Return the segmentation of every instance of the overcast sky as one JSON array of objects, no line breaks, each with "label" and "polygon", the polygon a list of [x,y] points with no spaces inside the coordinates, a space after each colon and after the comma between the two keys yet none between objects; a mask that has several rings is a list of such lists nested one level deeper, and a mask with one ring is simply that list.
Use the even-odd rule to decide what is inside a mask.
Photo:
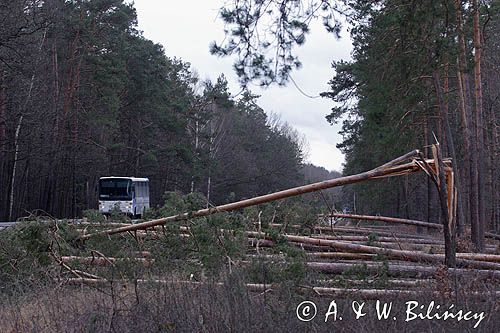
[{"label": "overcast sky", "polygon": [[[234,58],[218,58],[209,54],[209,46],[212,41],[220,41],[224,38],[223,24],[217,16],[218,10],[223,4],[223,0],[171,1],[134,0],[137,11],[139,27],[143,32],[145,37],[164,46],[167,56],[178,57],[191,64],[201,79],[215,80],[222,72],[227,77],[233,95],[241,91],[232,67]],[[340,125],[330,126],[325,119],[332,106],[332,101],[324,98],[311,99],[303,95],[291,83],[285,87],[274,86],[263,90],[256,86],[249,86],[253,92],[261,96],[258,104],[267,112],[278,113],[286,121],[307,138],[309,145],[309,162],[327,169],[341,171],[344,157],[335,146],[341,139],[338,133]],[[291,75],[300,88],[309,95],[315,96],[328,89],[327,81],[334,75],[330,65],[334,60],[349,59],[352,46],[346,31],[338,41],[330,34],[326,33],[319,22],[312,26],[304,46],[296,50],[303,64],[302,68]]]}]

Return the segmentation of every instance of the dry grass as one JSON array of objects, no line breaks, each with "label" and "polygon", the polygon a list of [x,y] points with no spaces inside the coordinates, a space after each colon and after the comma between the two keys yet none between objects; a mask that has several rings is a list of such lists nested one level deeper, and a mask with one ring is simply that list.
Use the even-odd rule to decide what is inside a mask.
[{"label": "dry grass", "polygon": [[[181,287],[177,284],[143,285],[137,287],[133,284],[112,286],[100,289],[82,286],[78,287],[63,286],[55,289],[50,286],[42,287],[28,294],[16,295],[4,299],[0,306],[0,332],[227,332],[288,332],[292,331],[327,332],[334,330],[364,332],[396,331],[407,332],[495,332],[500,324],[498,300],[492,297],[479,301],[470,299],[435,299],[436,303],[447,307],[454,302],[455,307],[479,312],[484,311],[487,316],[475,331],[472,322],[441,321],[420,320],[406,323],[402,320],[377,320],[374,314],[375,301],[367,301],[366,307],[368,315],[356,321],[351,308],[351,302],[360,299],[355,297],[337,300],[341,321],[324,323],[324,316],[333,297],[322,297],[318,294],[299,292],[292,286],[283,285],[281,289],[265,293],[250,293],[243,285],[242,279],[235,274],[227,279],[222,287],[209,284]],[[313,300],[318,305],[318,316],[312,322],[302,322],[297,319],[295,311],[297,305],[305,299]],[[385,303],[393,300],[399,319],[404,311],[406,299],[383,299]],[[421,304],[427,304],[432,300],[422,291]]]}]

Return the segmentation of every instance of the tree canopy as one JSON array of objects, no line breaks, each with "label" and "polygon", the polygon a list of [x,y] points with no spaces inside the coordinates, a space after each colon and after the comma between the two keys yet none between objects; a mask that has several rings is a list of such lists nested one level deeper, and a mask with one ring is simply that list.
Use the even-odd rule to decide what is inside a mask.
[{"label": "tree canopy", "polygon": [[71,217],[79,215],[82,210],[97,206],[96,183],[100,176],[133,176],[150,178],[152,204],[159,204],[165,191],[202,192],[213,204],[266,193],[298,184],[301,180],[302,147],[300,142],[285,123],[274,124],[257,104],[258,97],[247,91],[238,98],[232,96],[222,74],[216,82],[201,82],[193,73],[189,64],[143,36],[137,28],[137,18],[133,4],[122,0],[49,1],[18,0],[1,2],[0,13],[3,22],[0,31],[0,220],[13,219],[37,209],[56,217]]},{"label": "tree canopy", "polygon": [[[343,140],[337,146],[346,156],[344,174],[351,174],[367,170],[409,150],[423,147],[425,151],[436,140],[440,143],[446,155],[453,159],[457,185],[459,189],[458,210],[459,232],[470,225],[474,243],[478,249],[483,249],[484,229],[498,229],[500,225],[498,186],[498,169],[495,162],[498,156],[498,100],[495,96],[498,89],[498,14],[499,2],[495,0],[482,2],[476,0],[410,1],[403,0],[375,1],[354,0],[294,1],[229,1],[220,13],[226,28],[226,38],[223,44],[213,44],[212,52],[218,56],[236,55],[235,69],[243,86],[252,80],[266,86],[274,83],[285,84],[291,71],[300,67],[294,47],[304,44],[310,22],[315,19],[321,19],[329,32],[339,35],[339,21],[348,23],[353,46],[352,60],[334,62],[330,90],[322,93],[323,97],[331,99],[334,105],[326,120],[331,123],[341,122]],[[386,213],[431,220],[439,216],[436,203],[436,194],[430,182],[409,178],[347,188],[345,198],[353,209],[360,208],[366,213]]]}]

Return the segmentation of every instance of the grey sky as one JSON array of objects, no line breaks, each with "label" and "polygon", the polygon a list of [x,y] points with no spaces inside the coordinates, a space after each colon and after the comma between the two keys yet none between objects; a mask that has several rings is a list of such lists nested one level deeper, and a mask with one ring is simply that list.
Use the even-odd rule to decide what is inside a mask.
[{"label": "grey sky", "polygon": [[[214,40],[220,42],[224,37],[222,22],[217,18],[218,10],[225,0],[177,1],[134,0],[140,29],[144,32],[145,37],[163,45],[168,56],[178,57],[192,65],[201,79],[216,79],[222,72],[227,77],[233,95],[240,91],[232,66],[233,58],[218,58],[209,54],[209,44]],[[290,83],[287,87],[274,86],[263,90],[256,86],[249,86],[253,92],[260,95],[259,104],[265,111],[276,113],[306,137],[309,143],[309,161],[330,170],[340,170],[344,157],[334,145],[342,139],[338,134],[339,126],[331,126],[324,120],[333,104],[331,100],[320,98],[310,99],[303,95]],[[336,40],[332,35],[325,32],[321,24],[317,23],[313,26],[304,46],[296,50],[303,64],[302,70],[292,72],[292,77],[302,90],[314,96],[329,89],[327,83],[333,74],[331,67],[332,60],[349,59],[352,46],[346,32],[341,40]]]}]

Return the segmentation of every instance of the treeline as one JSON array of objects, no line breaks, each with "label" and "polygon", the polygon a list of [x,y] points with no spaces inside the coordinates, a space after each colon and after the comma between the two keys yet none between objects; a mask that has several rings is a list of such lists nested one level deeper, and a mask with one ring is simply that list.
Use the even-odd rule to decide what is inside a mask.
[{"label": "treeline", "polygon": [[239,97],[232,97],[223,75],[215,82],[201,82],[191,70],[189,63],[166,55],[162,47],[143,37],[137,29],[137,19],[133,5],[121,0],[83,0],[79,1],[47,0],[1,0],[0,5],[0,164],[0,220],[14,219],[39,208],[43,213],[58,217],[76,217],[82,210],[97,206],[96,183],[100,176],[136,176],[150,178],[152,203],[159,203],[164,191],[201,192],[214,204],[274,191],[301,183],[302,140],[295,131],[275,117],[270,119],[256,103],[258,97],[245,90]]},{"label": "treeline", "polygon": [[[343,121],[342,134],[345,140],[337,146],[346,154],[345,174],[352,174],[375,167],[394,157],[416,148],[424,147],[428,156],[433,156],[427,149],[437,138],[445,155],[453,158],[456,180],[459,192],[458,207],[459,232],[470,226],[473,241],[479,250],[484,246],[484,230],[500,230],[499,159],[500,61],[500,2],[496,0],[483,2],[454,0],[426,1],[391,0],[387,1],[353,1],[346,13],[353,27],[351,31],[354,48],[352,62],[334,62],[335,75],[330,82],[331,90],[323,95],[339,103],[327,118],[331,122]],[[423,177],[406,176],[398,179],[356,186],[347,190],[351,199],[356,198],[357,209],[367,214],[385,214],[438,222],[439,212],[438,199],[432,183]]]}]

